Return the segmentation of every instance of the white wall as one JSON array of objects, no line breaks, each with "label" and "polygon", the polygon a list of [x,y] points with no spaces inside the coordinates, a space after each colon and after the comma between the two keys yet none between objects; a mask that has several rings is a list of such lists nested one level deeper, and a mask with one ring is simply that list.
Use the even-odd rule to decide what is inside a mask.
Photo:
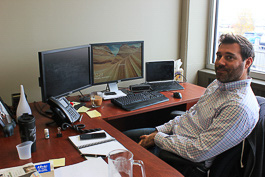
[{"label": "white wall", "polygon": [[183,0],[182,9],[183,9],[181,25],[181,36],[180,53],[180,57],[184,59],[184,64],[183,68],[188,82],[197,84],[197,71],[205,67],[206,63],[207,51],[206,53],[207,47],[207,37],[208,27],[209,1],[213,0]]},{"label": "white wall", "polygon": [[[39,71],[38,52],[48,50],[100,42],[110,42],[144,40],[145,44],[144,55],[146,61],[175,59],[179,57],[180,26],[181,4],[182,0],[114,0],[110,1],[104,0],[47,0],[43,1],[35,0],[0,0],[0,41],[0,97],[10,105],[11,103],[11,94],[19,92],[19,85],[23,83],[29,102],[37,101],[41,101],[41,92],[38,83]],[[89,88],[83,91],[88,94],[91,90],[98,89],[104,89],[106,85]],[[126,87],[133,83],[125,82]],[[140,82],[144,80],[139,80],[135,82]]]}]

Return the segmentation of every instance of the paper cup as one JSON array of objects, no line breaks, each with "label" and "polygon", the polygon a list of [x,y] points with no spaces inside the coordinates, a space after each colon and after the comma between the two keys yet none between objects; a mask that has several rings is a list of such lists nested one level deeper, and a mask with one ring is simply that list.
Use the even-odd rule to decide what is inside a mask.
[{"label": "paper cup", "polygon": [[33,143],[32,141],[26,141],[22,143],[17,145],[16,147],[18,152],[19,158],[22,160],[30,159],[31,157],[31,147]]}]

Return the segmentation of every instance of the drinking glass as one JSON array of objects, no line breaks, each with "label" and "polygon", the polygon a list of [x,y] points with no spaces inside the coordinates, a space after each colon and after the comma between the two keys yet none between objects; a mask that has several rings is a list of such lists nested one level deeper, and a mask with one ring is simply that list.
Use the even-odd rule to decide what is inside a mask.
[{"label": "drinking glass", "polygon": [[102,93],[100,92],[101,93],[97,92],[93,92],[89,94],[91,95],[90,96],[92,107],[96,108],[101,106],[102,102]]},{"label": "drinking glass", "polygon": [[133,177],[133,165],[137,165],[141,167],[142,177],[146,177],[145,172],[144,163],[140,160],[133,160],[133,155],[130,151],[122,149],[112,150],[108,155],[108,177]]}]

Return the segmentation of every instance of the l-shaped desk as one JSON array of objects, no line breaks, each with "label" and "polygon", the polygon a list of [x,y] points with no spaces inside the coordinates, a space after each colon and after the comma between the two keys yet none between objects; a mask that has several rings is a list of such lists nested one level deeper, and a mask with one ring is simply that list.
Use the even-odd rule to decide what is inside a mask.
[{"label": "l-shaped desk", "polygon": [[[170,99],[169,101],[137,110],[133,111],[126,111],[119,108],[114,105],[109,101],[104,101],[101,107],[96,109],[101,113],[101,117],[92,119],[84,113],[81,123],[85,124],[87,129],[96,128],[102,128],[115,138],[134,154],[134,159],[144,161],[146,172],[146,176],[167,177],[178,177],[182,176],[179,172],[151,153],[133,141],[116,128],[114,126],[126,122],[127,117],[132,120],[141,115],[145,115],[149,113],[165,110],[181,106],[188,110],[192,105],[196,103],[205,90],[205,88],[187,83],[180,83],[186,89],[177,91],[182,94],[182,99],[173,98],[173,92],[161,92]],[[19,160],[16,148],[16,145],[20,143],[19,129],[17,125],[15,128],[14,135],[10,137],[5,138],[2,132],[0,135],[0,160],[0,169],[22,165],[31,162],[35,163],[63,157],[66,159],[66,165],[74,164],[85,160],[68,140],[68,136],[76,135],[78,133],[70,128],[65,131],[62,131],[63,137],[57,138],[57,128],[56,124],[48,125],[45,124],[52,121],[46,118],[42,115],[40,115],[34,107],[33,103],[31,103],[32,114],[36,117],[36,134],[37,138],[36,143],[36,152],[32,153],[32,158],[28,160]],[[49,140],[44,138],[44,128],[49,128],[50,136]],[[136,167],[134,170],[134,176],[141,176],[140,168]],[[86,106],[90,107],[92,103],[88,102]],[[122,126],[118,129],[126,129],[126,126]],[[124,120],[126,121],[119,121]]]}]

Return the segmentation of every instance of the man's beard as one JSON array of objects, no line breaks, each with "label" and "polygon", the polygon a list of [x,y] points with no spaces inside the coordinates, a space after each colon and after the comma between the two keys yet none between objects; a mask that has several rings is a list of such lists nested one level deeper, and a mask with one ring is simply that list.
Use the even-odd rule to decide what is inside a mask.
[{"label": "man's beard", "polygon": [[243,70],[241,65],[234,69],[229,69],[224,67],[226,66],[221,65],[217,66],[219,67],[215,66],[216,77],[218,81],[219,80],[221,82],[225,83],[229,82],[236,81],[240,80],[240,78],[242,74],[242,70]]}]

